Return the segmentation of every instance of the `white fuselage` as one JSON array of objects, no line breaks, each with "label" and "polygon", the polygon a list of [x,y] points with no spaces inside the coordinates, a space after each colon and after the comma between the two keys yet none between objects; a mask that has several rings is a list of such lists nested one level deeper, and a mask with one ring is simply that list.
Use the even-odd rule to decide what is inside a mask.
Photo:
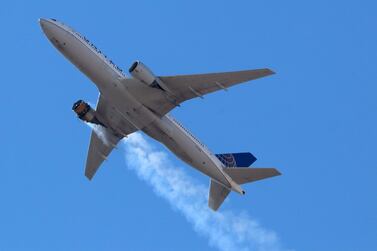
[{"label": "white fuselage", "polygon": [[[242,194],[243,192],[240,186],[233,181],[223,170],[223,164],[215,156],[188,131],[169,115],[161,117],[155,114],[130,94],[120,80],[126,77],[122,71],[87,39],[67,26],[52,19],[40,19],[40,23],[44,32],[48,38],[59,51],[96,84],[101,94],[110,102],[114,109],[120,112],[120,116],[129,123],[133,125],[136,129],[141,130],[148,135],[163,144],[182,160],[223,185],[228,188]],[[107,121],[110,127],[117,133],[121,135],[125,135],[127,131],[123,128],[118,128],[109,121]]]}]

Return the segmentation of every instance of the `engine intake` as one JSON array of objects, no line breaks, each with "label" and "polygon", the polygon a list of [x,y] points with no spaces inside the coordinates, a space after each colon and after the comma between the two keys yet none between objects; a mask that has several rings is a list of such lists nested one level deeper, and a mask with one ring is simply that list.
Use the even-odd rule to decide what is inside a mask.
[{"label": "engine intake", "polygon": [[104,126],[103,123],[100,122],[96,116],[96,111],[91,108],[90,105],[82,100],[78,100],[78,101],[74,103],[72,109],[77,115],[80,119],[86,122],[100,125]]},{"label": "engine intake", "polygon": [[158,89],[165,90],[161,87],[160,83],[160,80],[154,75],[150,69],[141,62],[139,61],[135,61],[131,66],[129,69],[129,72],[134,78],[139,80],[145,84],[151,87],[156,88],[160,88]]}]

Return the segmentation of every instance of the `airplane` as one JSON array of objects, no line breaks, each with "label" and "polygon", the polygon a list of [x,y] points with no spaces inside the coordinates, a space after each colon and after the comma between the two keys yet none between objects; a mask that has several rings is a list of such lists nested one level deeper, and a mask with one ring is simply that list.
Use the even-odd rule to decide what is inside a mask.
[{"label": "airplane", "polygon": [[150,69],[140,61],[135,61],[128,70],[132,77],[127,77],[121,69],[100,50],[84,36],[56,19],[39,18],[39,23],[43,32],[53,45],[58,50],[96,85],[100,93],[95,109],[82,100],[75,102],[72,109],[82,121],[99,126],[102,130],[104,138],[92,131],[90,141],[84,176],[91,180],[100,166],[120,140],[137,131],[141,131],[164,145],[180,159],[210,178],[208,206],[216,212],[231,191],[244,195],[245,191],[241,188],[242,184],[280,175],[279,171],[274,168],[260,168],[250,167],[256,160],[255,156],[249,152],[214,154],[175,119],[167,113],[184,102],[197,97],[202,98],[206,94],[220,90],[225,90],[234,85],[274,74],[272,70],[266,68],[262,69],[192,75],[160,76],[154,75]]}]

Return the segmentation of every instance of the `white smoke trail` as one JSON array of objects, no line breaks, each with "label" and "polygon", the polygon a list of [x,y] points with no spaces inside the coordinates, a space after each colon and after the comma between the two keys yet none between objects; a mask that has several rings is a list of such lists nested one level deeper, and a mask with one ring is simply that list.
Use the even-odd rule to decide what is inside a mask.
[{"label": "white smoke trail", "polygon": [[184,172],[181,168],[173,166],[164,152],[154,150],[151,146],[140,133],[135,133],[125,140],[126,152],[126,161],[129,168],[135,171],[140,178],[152,186],[157,195],[167,200],[174,209],[178,209],[194,227],[195,231],[209,239],[209,244],[222,251],[246,251],[250,250],[267,251],[282,251],[287,249],[282,248],[275,233],[262,227],[258,223],[245,213],[238,214],[228,211],[222,211],[214,212],[208,208],[207,203],[208,187],[198,184]]},{"label": "white smoke trail", "polygon": [[105,128],[100,125],[95,124],[91,123],[84,123],[89,126],[97,136],[105,145],[110,146],[110,141],[111,141],[105,130]]}]

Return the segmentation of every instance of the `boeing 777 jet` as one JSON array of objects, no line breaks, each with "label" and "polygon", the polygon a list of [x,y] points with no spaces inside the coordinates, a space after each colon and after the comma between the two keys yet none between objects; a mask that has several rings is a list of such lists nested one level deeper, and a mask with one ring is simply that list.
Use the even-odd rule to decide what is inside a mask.
[{"label": "boeing 777 jet", "polygon": [[234,85],[274,74],[270,69],[262,69],[217,73],[190,75],[166,76],[157,76],[145,65],[139,61],[134,62],[129,69],[131,78],[127,77],[119,67],[107,57],[85,37],[66,25],[54,19],[42,19],[38,20],[43,31],[52,44],[71,62],[96,85],[100,93],[95,110],[87,103],[79,99],[73,106],[73,110],[82,121],[98,125],[104,133],[104,139],[92,131],[84,175],[91,180],[102,163],[121,139],[137,131],[141,131],[163,144],[182,160],[210,178],[210,187],[208,204],[211,209],[217,210],[231,191],[244,195],[245,191],[241,188],[242,184],[280,175],[275,168],[262,168],[248,167],[257,159],[250,153],[232,153],[214,154],[168,113],[185,101],[219,90],[225,90]]}]

